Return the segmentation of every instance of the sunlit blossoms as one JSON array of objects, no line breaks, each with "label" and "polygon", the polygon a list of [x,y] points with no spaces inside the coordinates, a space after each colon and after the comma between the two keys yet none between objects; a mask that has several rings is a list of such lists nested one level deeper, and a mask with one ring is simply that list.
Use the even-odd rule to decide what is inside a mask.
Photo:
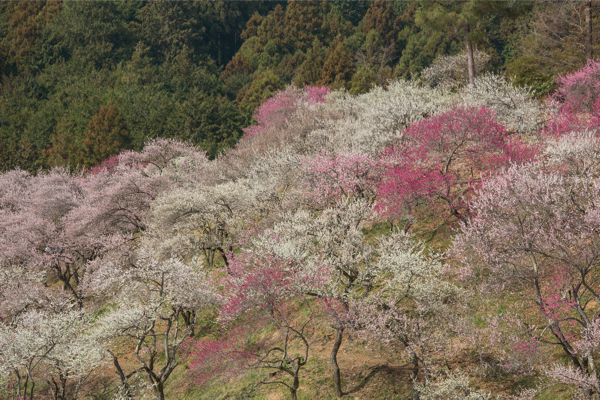
[{"label": "sunlit blossoms", "polygon": [[[496,386],[481,383],[487,376],[527,376],[536,383],[510,393],[524,399],[554,384],[593,398],[600,392],[597,361],[600,350],[599,295],[600,261],[600,147],[596,123],[595,65],[557,80],[561,88],[546,107],[528,92],[495,75],[478,76],[472,86],[463,81],[464,54],[451,58],[452,77],[437,63],[423,75],[431,84],[396,79],[359,96],[322,86],[288,87],[262,103],[239,143],[212,160],[191,144],[168,139],[149,140],[141,151],[125,151],[88,170],[53,169],[33,174],[18,170],[0,174],[0,379],[6,398],[82,398],[94,392],[97,375],[106,380],[112,398],[172,398],[183,378],[193,391],[223,382],[248,382],[247,392],[278,390],[293,399],[300,397],[317,369],[331,394],[341,398],[353,389],[348,358],[358,354],[387,362],[403,371],[396,378],[414,399],[489,399]],[[489,59],[478,52],[481,66]]]}]

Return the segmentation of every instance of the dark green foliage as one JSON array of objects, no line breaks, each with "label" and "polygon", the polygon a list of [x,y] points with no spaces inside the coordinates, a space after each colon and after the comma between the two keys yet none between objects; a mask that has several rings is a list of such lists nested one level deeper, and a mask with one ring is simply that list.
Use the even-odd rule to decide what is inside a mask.
[{"label": "dark green foliage", "polygon": [[328,2],[309,0],[298,1],[291,0],[286,9],[284,24],[284,34],[292,48],[305,51],[310,47],[314,39],[323,39],[323,34],[322,25],[329,10],[329,6]]},{"label": "dark green foliage", "polygon": [[460,52],[458,42],[449,40],[445,34],[441,32],[430,32],[421,31],[410,35],[405,48],[399,61],[396,67],[396,76],[406,78],[417,77],[424,68],[431,64],[437,56],[449,53],[452,54]]},{"label": "dark green foliage", "polygon": [[384,0],[376,0],[369,9],[360,24],[360,28],[365,35],[372,31],[376,31],[385,44],[388,45],[396,41],[398,34],[402,28],[402,22],[391,2]]},{"label": "dark green foliage", "polygon": [[244,95],[240,100],[241,105],[250,111],[258,107],[266,99],[274,94],[278,89],[282,89],[285,85],[277,75],[271,70],[267,70],[256,77]]},{"label": "dark green foliage", "polygon": [[394,41],[386,45],[377,31],[373,29],[367,34],[365,42],[355,56],[357,63],[358,70],[354,75],[350,84],[350,93],[355,94],[365,93],[375,85],[386,87],[389,80],[392,79],[392,70],[391,65],[396,56],[396,45]]},{"label": "dark green foliage", "polygon": [[554,91],[558,86],[555,81],[555,76],[546,72],[546,73],[540,68],[536,58],[523,56],[513,61],[506,66],[506,75],[511,78],[517,85],[529,87],[533,90],[536,96],[544,96]]},{"label": "dark green foliage", "polygon": [[241,136],[242,132],[240,127],[249,125],[249,119],[246,113],[242,112],[236,104],[224,96],[210,97],[196,90],[186,100],[178,105],[174,118],[170,121],[171,131],[178,138],[196,143],[200,148],[207,152],[208,157],[213,159],[226,148],[234,145]]},{"label": "dark green foliage", "polygon": [[345,19],[349,22],[354,26],[356,26],[360,23],[370,7],[373,1],[361,1],[351,2],[344,0],[334,0],[330,2],[331,8],[335,10],[345,17]]},{"label": "dark green foliage", "polygon": [[62,3],[62,10],[54,17],[49,25],[43,31],[40,39],[37,43],[38,48],[37,53],[38,64],[42,68],[55,63],[75,59],[89,64],[98,68],[110,66],[124,59],[133,49],[136,38],[136,34],[130,22],[136,13],[132,6],[137,3],[115,2],[81,2],[67,1]]},{"label": "dark green foliage", "polygon": [[[0,2],[0,171],[20,167],[31,172],[58,164],[91,165],[122,148],[140,149],[149,137],[171,137],[193,141],[213,157],[239,139],[243,127],[250,123],[253,110],[266,98],[287,85],[327,85],[333,88],[345,88],[354,94],[363,93],[394,78],[414,78],[439,55],[460,53],[466,45],[461,26],[469,22],[471,43],[490,54],[494,70],[505,73],[518,84],[532,86],[540,96],[553,90],[555,74],[581,65],[581,38],[575,25],[561,33],[566,39],[556,42],[531,28],[539,16],[554,16],[554,11],[578,4],[480,1],[334,1],[288,1],[258,2],[224,1],[146,2],[122,1],[76,2],[72,1]],[[127,135],[122,140],[105,139],[119,145],[92,144],[88,126],[109,103],[115,106]],[[594,25],[600,23],[599,5],[594,5]]]},{"label": "dark green foliage", "polygon": [[306,85],[317,85],[321,78],[325,56],[325,50],[319,39],[315,39],[311,48],[307,51],[306,59],[296,73],[294,82],[298,87],[302,87]]},{"label": "dark green foliage", "polygon": [[354,65],[349,47],[346,44],[344,38],[338,36],[330,46],[326,54],[321,79],[318,84],[328,86],[334,89],[345,87],[350,80],[354,72]]},{"label": "dark green foliage", "polygon": [[73,140],[77,135],[75,127],[73,122],[63,117],[56,126],[56,134],[51,138],[52,145],[43,151],[42,153],[48,166],[69,166],[72,168],[82,168],[84,165],[84,150],[79,140]]},{"label": "dark green foliage", "polygon": [[[556,88],[555,79],[557,75],[572,72],[584,66],[587,62],[586,48],[584,35],[585,29],[584,2],[550,2],[546,4],[530,3],[520,18],[516,20],[515,27],[503,54],[506,58],[506,75],[512,77],[519,84],[532,87],[538,96],[546,96]],[[600,52],[600,4],[592,1],[591,10],[592,34],[592,47],[596,60]]]}]

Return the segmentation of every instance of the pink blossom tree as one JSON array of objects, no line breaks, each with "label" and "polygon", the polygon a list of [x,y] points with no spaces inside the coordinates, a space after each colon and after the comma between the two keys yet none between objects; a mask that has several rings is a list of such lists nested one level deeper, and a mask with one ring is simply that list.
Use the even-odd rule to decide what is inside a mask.
[{"label": "pink blossom tree", "polygon": [[586,66],[579,70],[567,75],[559,75],[556,80],[559,87],[550,99],[550,108],[551,112],[542,133],[555,137],[573,132],[596,131],[600,117],[600,63],[590,59]]},{"label": "pink blossom tree", "polygon": [[470,220],[462,225],[462,233],[455,238],[453,252],[461,262],[464,276],[480,274],[488,288],[503,293],[503,287],[523,295],[523,305],[536,314],[527,321],[529,334],[538,342],[558,346],[578,373],[594,381],[598,380],[597,363],[595,351],[578,352],[576,343],[580,342],[582,333],[592,329],[598,316],[594,304],[599,303],[598,285],[600,250],[600,215],[597,208],[600,183],[595,177],[563,175],[557,172],[548,172],[538,163],[510,167],[504,174],[486,180],[471,203],[474,214]]},{"label": "pink blossom tree", "polygon": [[542,137],[546,137],[553,139],[572,133],[583,133],[587,131],[595,132],[597,126],[600,121],[600,102],[597,102],[589,113],[584,113],[578,112],[567,106],[563,106],[555,103],[551,113],[544,127],[541,131]]},{"label": "pink blossom tree", "polygon": [[493,112],[484,108],[457,107],[410,126],[404,131],[403,136],[383,157],[382,162],[391,164],[378,191],[380,198],[379,208],[393,219],[410,219],[425,211],[433,213],[443,220],[456,221],[466,221],[470,212],[468,202],[474,190],[479,186],[482,175],[496,171],[511,163],[519,163],[531,159],[535,150],[522,144],[517,137],[508,135],[504,127],[497,123]]},{"label": "pink blossom tree", "polygon": [[81,307],[83,303],[83,294],[78,288],[78,284],[85,274],[87,261],[96,257],[107,246],[102,235],[93,236],[90,241],[73,235],[69,232],[70,225],[66,222],[70,213],[81,205],[83,198],[83,189],[84,181],[82,175],[71,175],[68,170],[54,169],[46,173],[41,173],[35,176],[14,171],[0,175],[0,182],[2,197],[0,211],[2,217],[0,221],[0,263],[10,265],[23,267],[28,270],[41,270],[49,272],[61,282],[64,288]]},{"label": "pink blossom tree", "polygon": [[375,201],[377,187],[380,182],[383,169],[379,160],[369,154],[357,153],[336,153],[322,152],[313,158],[305,157],[303,161],[303,165],[305,180],[303,193],[307,200],[318,207],[325,207],[334,203],[344,197],[350,196],[367,199],[373,202]]},{"label": "pink blossom tree", "polygon": [[246,346],[244,339],[251,337],[253,332],[255,332],[258,325],[252,326],[251,329],[245,325],[234,327],[229,327],[223,332],[217,332],[223,335],[217,338],[211,337],[205,337],[197,342],[192,344],[189,351],[190,357],[190,367],[187,372],[194,384],[197,385],[215,384],[220,378],[229,378],[238,376],[248,371],[249,364],[252,358],[252,354],[244,350]]},{"label": "pink blossom tree", "polygon": [[22,267],[26,269],[47,271],[60,280],[64,288],[82,308],[86,294],[81,290],[81,283],[89,272],[88,263],[103,257],[108,253],[127,252],[127,245],[135,234],[147,228],[151,202],[161,193],[171,188],[197,186],[208,174],[208,160],[204,153],[185,143],[163,139],[150,141],[141,153],[125,152],[108,160],[100,167],[85,174],[58,169],[31,175],[18,170],[0,174],[0,263]]},{"label": "pink blossom tree", "polygon": [[555,100],[560,102],[565,107],[572,111],[581,112],[590,112],[594,107],[598,99],[600,99],[600,62],[590,59],[586,65],[579,70],[567,75],[559,75],[556,80],[559,86],[553,96]]},{"label": "pink blossom tree", "polygon": [[[243,324],[251,324],[255,327],[265,325],[274,327],[279,334],[267,339],[261,339],[258,344],[249,347],[245,344],[246,338],[234,337],[237,348],[224,352],[223,347],[224,342],[211,346],[201,343],[196,348],[196,368],[202,369],[206,366],[202,364],[213,360],[209,355],[216,350],[226,357],[221,362],[238,364],[241,358],[248,368],[265,369],[271,373],[258,383],[263,384],[280,384],[289,389],[291,399],[297,399],[297,393],[300,383],[300,372],[309,360],[310,351],[309,330],[315,318],[315,312],[310,300],[305,294],[307,290],[316,291],[326,280],[327,270],[322,270],[322,276],[306,274],[300,263],[292,259],[282,259],[268,252],[247,249],[240,254],[232,257],[229,266],[230,272],[224,283],[223,303],[220,312],[220,320],[227,326],[238,321]],[[291,382],[283,378],[274,378],[278,372],[289,378]],[[309,311],[299,317],[299,307]],[[230,334],[239,334],[239,330],[231,329]]]},{"label": "pink blossom tree", "polygon": [[159,194],[177,187],[189,187],[198,185],[209,179],[209,161],[204,152],[197,149],[191,144],[169,139],[157,139],[148,141],[141,152],[128,151],[112,157],[88,173],[83,186],[84,199],[77,213],[71,216],[72,224],[79,224],[79,229],[88,230],[93,227],[106,234],[114,232],[132,232],[145,230],[148,223],[150,204]]},{"label": "pink blossom tree", "polygon": [[281,90],[256,109],[253,117],[258,124],[243,129],[245,135],[243,140],[250,140],[259,133],[269,129],[275,129],[283,127],[288,119],[296,112],[299,102],[304,101],[310,105],[325,102],[330,89],[324,86],[320,87],[315,87],[307,86],[302,90],[290,85],[286,90]]}]

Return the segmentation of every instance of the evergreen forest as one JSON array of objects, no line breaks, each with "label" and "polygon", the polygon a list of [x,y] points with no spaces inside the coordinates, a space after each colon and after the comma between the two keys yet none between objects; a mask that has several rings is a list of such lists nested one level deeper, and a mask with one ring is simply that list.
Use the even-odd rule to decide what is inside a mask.
[{"label": "evergreen forest", "polygon": [[[354,95],[366,92],[375,85],[384,86],[389,79],[416,79],[439,56],[464,53],[466,36],[474,47],[490,56],[485,69],[506,75],[520,85],[530,85],[540,97],[555,89],[555,75],[573,71],[586,63],[585,23],[580,10],[567,5],[529,1],[448,3],[446,8],[427,2],[393,1],[203,2],[119,1],[83,3],[76,1],[3,1],[0,5],[0,109],[0,171],[17,167],[31,172],[56,166],[88,168],[124,149],[140,150],[148,138],[174,138],[192,142],[213,158],[240,139],[243,128],[252,124],[253,110],[272,94],[288,85],[325,85],[333,89],[344,88]],[[464,23],[470,27],[467,37],[464,32]]]}]

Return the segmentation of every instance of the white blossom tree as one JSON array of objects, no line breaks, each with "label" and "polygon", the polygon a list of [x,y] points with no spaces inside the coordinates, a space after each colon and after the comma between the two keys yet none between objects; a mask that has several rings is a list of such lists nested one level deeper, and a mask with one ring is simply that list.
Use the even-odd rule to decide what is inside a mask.
[{"label": "white blossom tree", "polygon": [[[430,66],[424,69],[421,73],[421,78],[429,85],[449,92],[469,84],[468,61],[466,51],[455,55],[442,55],[437,57]],[[475,76],[479,76],[489,68],[490,56],[483,51],[476,49],[473,52],[474,70]]]},{"label": "white blossom tree", "polygon": [[[111,284],[120,286],[120,294],[116,297],[117,304],[113,310],[99,319],[94,335],[106,343],[126,398],[134,396],[129,379],[137,373],[143,373],[147,378],[157,399],[164,399],[164,385],[176,367],[180,364],[179,357],[181,346],[189,335],[193,335],[196,312],[204,310],[217,303],[214,284],[208,280],[206,275],[185,264],[178,259],[172,258],[162,261],[155,252],[141,248],[134,266],[125,273],[121,268],[114,271],[119,274]],[[126,339],[140,368],[129,371],[125,371],[121,364],[122,355],[110,344],[119,338]]]},{"label": "white blossom tree", "polygon": [[466,105],[486,107],[494,110],[499,121],[511,131],[519,133],[534,133],[541,127],[542,121],[543,109],[539,102],[533,99],[531,91],[529,89],[517,87],[506,81],[501,75],[488,74],[483,76],[475,78],[475,84],[463,87],[458,93]]},{"label": "white blossom tree", "polygon": [[104,350],[100,343],[90,334],[89,320],[82,311],[65,311],[58,313],[44,311],[32,310],[18,316],[9,324],[0,323],[0,373],[11,382],[12,391],[11,395],[15,398],[34,398],[36,385],[41,379],[47,382],[54,398],[64,400],[77,397],[82,384],[93,370],[104,362]]},{"label": "white blossom tree", "polygon": [[212,186],[202,186],[193,190],[175,189],[157,199],[153,206],[153,219],[151,227],[152,236],[157,248],[164,256],[168,257],[172,255],[183,256],[202,254],[209,266],[213,265],[216,254],[220,254],[227,266],[228,260],[228,255],[236,244],[242,231],[251,225],[252,221],[258,217],[257,210],[257,200],[252,190],[251,183],[246,180],[240,180],[236,182],[227,182]]},{"label": "white blossom tree", "polygon": [[[473,201],[474,215],[462,228],[462,233],[456,237],[453,252],[461,262],[463,275],[472,278],[474,273],[479,273],[487,287],[500,295],[509,288],[522,297],[520,305],[527,314],[525,334],[541,345],[553,345],[561,349],[573,369],[554,369],[553,376],[557,377],[575,371],[589,382],[598,382],[597,354],[595,350],[578,350],[595,329],[599,312],[595,306],[600,300],[598,286],[600,259],[599,215],[597,207],[600,183],[596,177],[545,170],[541,162],[527,165],[511,167],[502,175],[486,180]],[[596,389],[588,385],[588,395],[596,394]],[[585,349],[595,349],[586,344]]]},{"label": "white blossom tree", "polygon": [[[452,353],[452,340],[463,328],[458,305],[464,300],[465,294],[463,290],[443,279],[442,256],[434,253],[427,255],[424,245],[416,242],[406,233],[399,231],[390,234],[382,239],[377,249],[379,255],[376,266],[377,272],[377,283],[383,286],[378,294],[353,301],[351,310],[353,326],[368,343],[376,343],[387,346],[397,344],[404,346],[404,351],[412,366],[411,381],[413,389],[413,399],[419,400],[422,393],[429,391],[430,385],[440,385],[439,380],[444,371],[445,356]],[[425,396],[421,398],[436,398],[431,396]]]}]

